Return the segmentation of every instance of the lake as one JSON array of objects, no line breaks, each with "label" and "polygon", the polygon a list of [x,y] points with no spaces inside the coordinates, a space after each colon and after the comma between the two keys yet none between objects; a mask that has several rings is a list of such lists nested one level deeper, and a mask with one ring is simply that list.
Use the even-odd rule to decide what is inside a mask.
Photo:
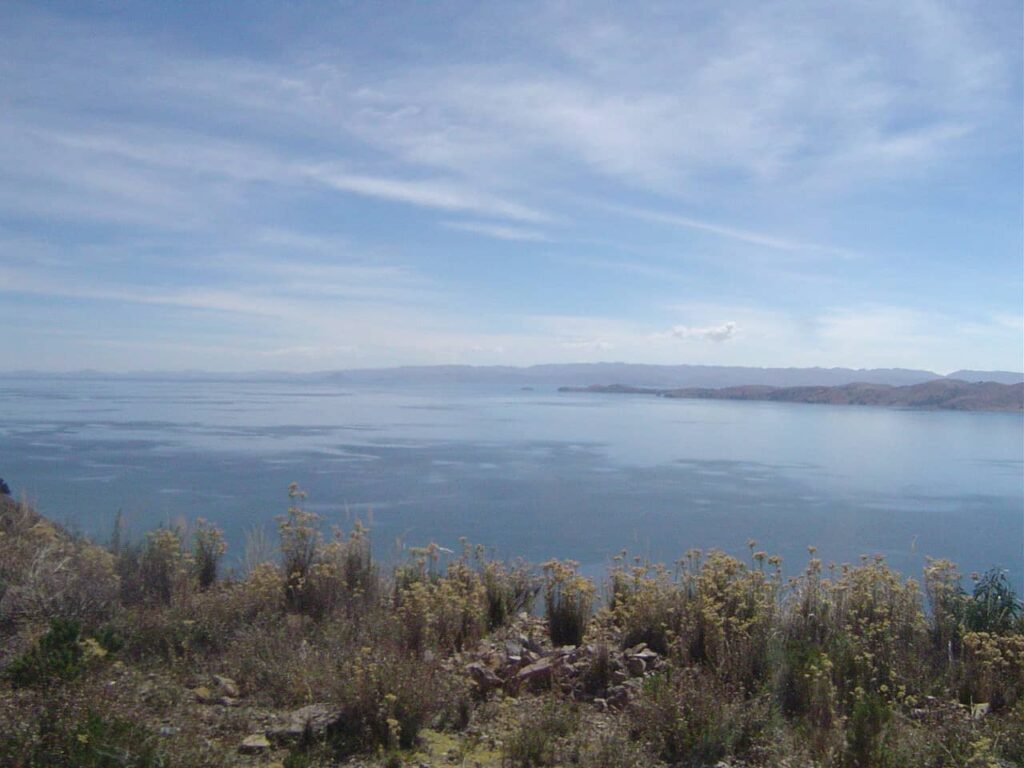
[{"label": "lake", "polygon": [[421,388],[356,388],[302,383],[26,379],[0,378],[0,476],[52,518],[104,539],[121,509],[136,535],[153,526],[201,516],[221,524],[230,542],[229,555],[240,556],[246,528],[262,525],[272,535],[275,517],[288,507],[287,486],[293,480],[309,493],[306,506],[346,529],[357,518],[369,523],[378,554],[391,557],[400,547],[434,541],[455,549],[462,535],[505,556],[574,558],[595,572],[620,550],[671,563],[689,548],[719,548],[745,557],[747,539],[784,558],[787,573],[803,568],[811,544],[825,562],[855,562],[860,555],[882,554],[893,566],[918,577],[926,555],[954,559],[965,573],[997,565],[1008,569],[1016,585],[1024,585],[1024,420],[1019,414],[910,411],[863,407],[672,399],[473,387]]}]

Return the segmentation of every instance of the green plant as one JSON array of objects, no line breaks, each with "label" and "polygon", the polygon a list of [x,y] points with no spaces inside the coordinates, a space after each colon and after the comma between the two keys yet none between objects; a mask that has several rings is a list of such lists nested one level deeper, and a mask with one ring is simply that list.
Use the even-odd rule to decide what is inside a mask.
[{"label": "green plant", "polygon": [[47,708],[39,719],[36,732],[27,738],[0,740],[0,762],[12,768],[35,768],[67,766],[78,768],[166,768],[172,765],[171,757],[161,750],[154,735],[142,725],[125,719],[106,717],[94,711],[87,711],[76,719],[69,721]]},{"label": "green plant", "polygon": [[966,627],[970,631],[1002,634],[1013,631],[1022,612],[1021,604],[1007,578],[1005,572],[1000,569],[993,568],[980,577],[976,583],[970,600],[966,601],[964,618]]},{"label": "green plant", "polygon": [[591,613],[595,591],[592,582],[579,575],[577,571],[578,564],[574,562],[552,560],[544,564],[543,568],[545,579],[544,585],[545,609],[550,639],[555,646],[574,645],[581,645]]},{"label": "green plant", "polygon": [[727,756],[745,757],[774,740],[775,713],[768,698],[763,696],[749,698],[734,686],[724,683],[708,670],[692,667],[653,675],[645,680],[641,697],[630,710],[634,733],[643,741],[649,744],[660,757],[671,764],[712,763]]},{"label": "green plant", "polygon": [[204,590],[213,585],[217,578],[220,560],[227,549],[222,532],[217,527],[203,519],[199,518],[196,523],[193,533],[193,569],[200,589]]},{"label": "green plant", "polygon": [[4,671],[13,688],[36,687],[54,680],[70,680],[79,676],[89,661],[106,656],[110,652],[119,650],[123,643],[118,634],[111,628],[106,628],[96,637],[84,637],[78,621],[52,618],[48,631],[39,638],[30,650],[13,660]]},{"label": "green plant", "polygon": [[170,604],[184,572],[185,565],[180,530],[162,528],[148,534],[139,563],[141,574],[142,593],[147,597],[155,598],[164,604]]},{"label": "green plant", "polygon": [[289,487],[288,495],[291,503],[285,515],[277,517],[282,559],[282,566],[286,580],[285,588],[286,604],[291,609],[306,613],[315,607],[311,603],[308,579],[320,551],[321,537],[318,526],[320,517],[315,513],[304,510],[298,505],[307,497],[294,481]]},{"label": "green plant", "polygon": [[560,757],[559,743],[578,729],[580,720],[578,710],[572,705],[548,698],[521,717],[517,725],[506,742],[504,750],[504,764],[513,768],[534,768],[557,765]]},{"label": "green plant", "polygon": [[489,630],[494,630],[507,624],[509,620],[520,612],[531,610],[540,586],[534,574],[528,566],[521,562],[517,562],[509,566],[495,561],[482,561],[481,575],[485,590],[487,605],[487,621]]}]

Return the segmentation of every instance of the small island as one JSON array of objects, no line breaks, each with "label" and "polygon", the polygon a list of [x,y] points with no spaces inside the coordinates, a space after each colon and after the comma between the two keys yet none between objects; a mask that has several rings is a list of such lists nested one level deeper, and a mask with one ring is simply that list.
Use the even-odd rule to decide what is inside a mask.
[{"label": "small island", "polygon": [[668,398],[761,401],[841,405],[865,405],[934,410],[1024,412],[1024,384],[1005,384],[994,382],[970,382],[952,379],[942,379],[912,385],[898,386],[869,383],[854,383],[837,386],[805,386],[783,387],[757,385],[716,388],[657,388],[619,384],[559,387],[560,392],[615,394],[643,394]]}]

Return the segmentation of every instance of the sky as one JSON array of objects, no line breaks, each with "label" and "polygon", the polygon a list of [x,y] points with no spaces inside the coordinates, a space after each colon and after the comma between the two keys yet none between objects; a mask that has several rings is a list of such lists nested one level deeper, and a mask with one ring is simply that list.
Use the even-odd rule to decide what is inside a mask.
[{"label": "sky", "polygon": [[557,2],[7,2],[0,14],[0,370],[310,370],[429,364],[517,365],[597,361],[724,365],[1024,369],[1024,192],[1022,144],[1022,6],[1017,0],[976,2]]}]

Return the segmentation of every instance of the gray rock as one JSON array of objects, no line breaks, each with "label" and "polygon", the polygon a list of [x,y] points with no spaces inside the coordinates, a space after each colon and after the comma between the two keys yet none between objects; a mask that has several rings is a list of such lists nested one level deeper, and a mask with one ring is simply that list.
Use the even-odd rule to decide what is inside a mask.
[{"label": "gray rock", "polygon": [[492,690],[499,688],[502,684],[501,678],[487,666],[480,662],[473,662],[467,666],[467,670],[474,682],[480,692],[485,694]]},{"label": "gray rock", "polygon": [[283,744],[321,736],[328,730],[339,723],[343,713],[339,709],[323,703],[316,703],[297,709],[289,714],[286,721],[283,725],[270,727],[266,731],[266,737],[276,744]]},{"label": "gray rock", "polygon": [[518,672],[516,676],[516,681],[521,684],[529,684],[533,685],[550,682],[552,675],[557,663],[556,659],[552,657],[545,657],[525,667]]},{"label": "gray rock", "polygon": [[212,681],[213,685],[218,693],[223,697],[234,699],[238,699],[241,695],[239,687],[235,681],[227,677],[219,675],[212,675]]},{"label": "gray rock", "polygon": [[634,677],[638,677],[643,676],[646,671],[646,664],[644,659],[638,655],[628,656],[626,660],[626,667],[629,674]]},{"label": "gray rock", "polygon": [[264,734],[256,733],[245,737],[239,746],[238,751],[243,754],[258,754],[266,751],[271,748],[271,743]]}]

